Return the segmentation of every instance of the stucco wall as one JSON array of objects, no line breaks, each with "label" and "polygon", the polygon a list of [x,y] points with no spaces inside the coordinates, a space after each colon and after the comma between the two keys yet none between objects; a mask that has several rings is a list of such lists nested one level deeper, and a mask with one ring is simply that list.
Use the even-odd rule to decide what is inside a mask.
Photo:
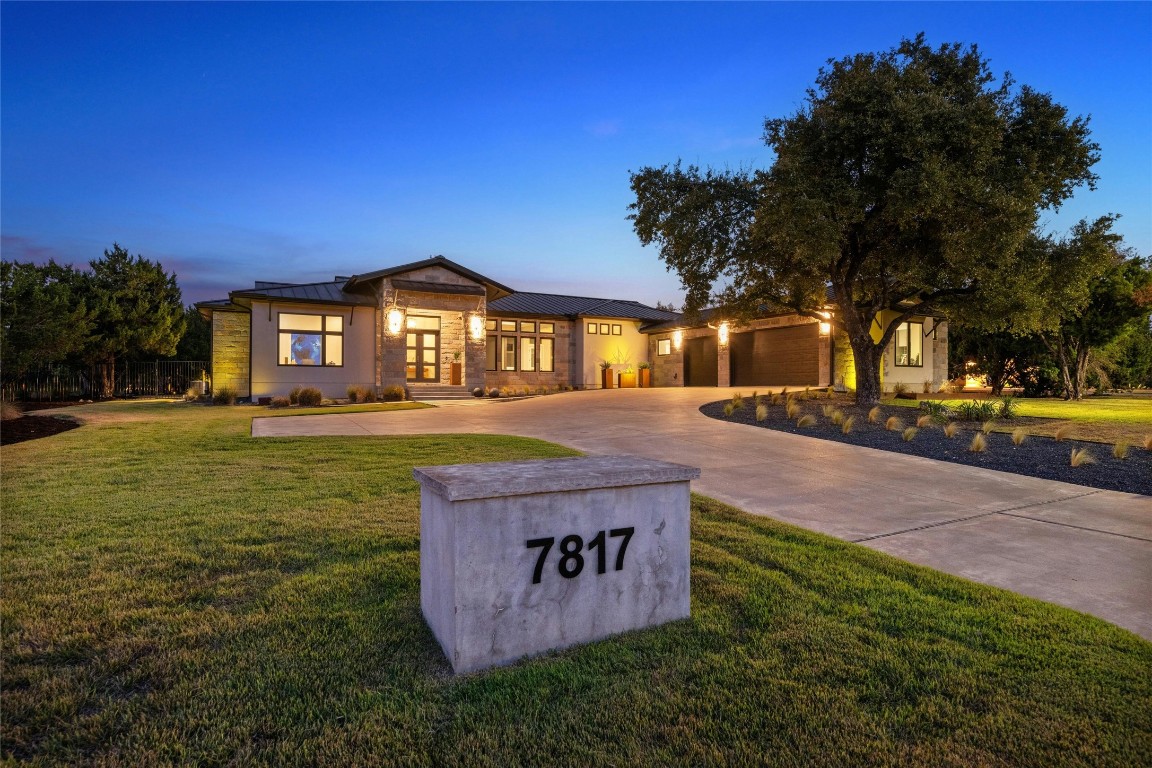
[{"label": "stucco wall", "polygon": [[934,332],[937,338],[933,339],[934,318],[914,317],[910,321],[923,323],[922,344],[922,365],[913,367],[905,366],[896,366],[895,335],[885,350],[882,379],[884,391],[891,392],[896,383],[904,383],[911,392],[918,393],[924,391],[926,381],[930,392],[935,392],[947,383],[947,328],[945,324],[935,327]]},{"label": "stucco wall", "polygon": [[212,315],[211,366],[213,391],[228,387],[234,389],[239,397],[246,397],[250,396],[249,363],[250,345],[249,316],[248,312],[214,311]]},{"label": "stucco wall", "polygon": [[[634,320],[590,317],[579,319],[577,332],[579,339],[577,350],[579,385],[584,388],[600,388],[602,384],[600,362],[606,360],[612,362],[614,375],[624,372],[630,365],[635,373],[638,363],[649,360],[647,335],[640,332],[641,322]],[[622,333],[618,336],[587,333],[587,325],[592,322],[611,325],[620,324]]]},{"label": "stucco wall", "polygon": [[[372,386],[374,378],[374,349],[375,313],[371,307],[353,307],[337,305],[253,301],[251,316],[252,340],[252,397],[285,396],[295,387],[316,387],[328,398],[344,398],[350,385]],[[341,315],[343,319],[343,366],[278,365],[279,332],[278,317],[282,313]]]}]

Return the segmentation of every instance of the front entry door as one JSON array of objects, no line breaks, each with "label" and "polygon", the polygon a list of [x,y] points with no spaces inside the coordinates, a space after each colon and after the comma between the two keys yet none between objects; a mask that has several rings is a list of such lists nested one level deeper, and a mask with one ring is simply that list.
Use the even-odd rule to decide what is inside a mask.
[{"label": "front entry door", "polygon": [[439,362],[439,331],[411,330],[407,333],[406,368],[406,377],[409,382],[438,382],[440,377]]}]

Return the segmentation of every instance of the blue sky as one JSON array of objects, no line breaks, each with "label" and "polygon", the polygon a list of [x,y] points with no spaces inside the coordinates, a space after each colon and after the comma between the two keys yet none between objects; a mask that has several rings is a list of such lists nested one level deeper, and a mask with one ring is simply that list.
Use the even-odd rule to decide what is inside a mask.
[{"label": "blue sky", "polygon": [[772,158],[760,140],[764,118],[793,114],[826,59],[889,48],[923,30],[931,43],[976,43],[995,71],[1052,94],[1074,114],[1088,114],[1102,151],[1097,192],[1081,191],[1044,225],[1062,232],[1079,218],[1119,212],[1121,233],[1142,255],[1152,254],[1152,3],[1056,3],[470,4],[24,3],[0,3],[0,228],[4,258],[86,263],[116,242],[177,272],[186,302],[220,297],[257,279],[309,281],[376,269],[441,254],[516,289],[681,303],[680,285],[651,248],[641,248],[627,220],[629,170],[678,160],[717,167],[768,167]]}]

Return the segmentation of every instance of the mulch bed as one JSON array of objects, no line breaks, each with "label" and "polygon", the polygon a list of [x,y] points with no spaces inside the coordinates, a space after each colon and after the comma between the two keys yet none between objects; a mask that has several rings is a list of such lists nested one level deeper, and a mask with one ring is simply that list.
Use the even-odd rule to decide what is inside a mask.
[{"label": "mulch bed", "polygon": [[[995,432],[987,435],[987,450],[980,454],[968,450],[973,435],[981,426],[975,423],[959,423],[961,430],[952,438],[947,438],[939,425],[919,429],[911,441],[905,442],[900,431],[887,431],[883,422],[888,416],[897,416],[909,427],[925,412],[897,407],[883,407],[883,416],[878,424],[867,423],[867,410],[845,402],[816,399],[802,403],[802,413],[816,416],[816,424],[802,428],[796,427],[796,419],[788,419],[783,405],[769,405],[767,419],[757,423],[752,398],[745,398],[745,407],[726,417],[722,411],[728,400],[710,402],[699,409],[704,415],[722,420],[888,451],[1104,489],[1152,496],[1152,453],[1139,446],[1130,446],[1127,460],[1113,458],[1111,445],[1071,440],[1057,441],[1051,438],[1029,436],[1020,447],[1013,444],[1010,434]],[[823,406],[831,402],[846,415],[856,417],[852,432],[847,436],[823,414]],[[1069,457],[1073,448],[1086,448],[1097,463],[1072,468]],[[1000,422],[1006,426],[1025,425],[1024,419]]]},{"label": "mulch bed", "polygon": [[25,415],[18,418],[0,422],[0,445],[7,445],[50,436],[82,426],[79,422],[67,417],[60,417],[36,415]]}]

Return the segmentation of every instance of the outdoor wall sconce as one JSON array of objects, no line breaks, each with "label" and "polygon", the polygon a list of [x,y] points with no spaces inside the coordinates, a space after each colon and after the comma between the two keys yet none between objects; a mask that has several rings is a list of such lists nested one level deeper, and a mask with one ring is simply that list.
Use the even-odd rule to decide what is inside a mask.
[{"label": "outdoor wall sconce", "polygon": [[469,328],[471,337],[474,342],[479,342],[484,340],[485,324],[484,317],[479,314],[471,314],[469,320]]},{"label": "outdoor wall sconce", "polygon": [[725,347],[729,344],[729,334],[730,328],[728,322],[722,322],[718,328],[718,341],[720,346]]},{"label": "outdoor wall sconce", "polygon": [[823,321],[819,323],[819,334],[822,336],[827,336],[830,334],[831,326],[830,322]]},{"label": "outdoor wall sconce", "polygon": [[676,351],[680,351],[682,347],[683,339],[683,332],[679,330],[675,330],[672,336],[672,342],[674,347]]},{"label": "outdoor wall sconce", "polygon": [[398,306],[394,305],[387,310],[386,317],[386,327],[389,334],[393,336],[399,335],[402,331],[404,327],[404,311]]}]

